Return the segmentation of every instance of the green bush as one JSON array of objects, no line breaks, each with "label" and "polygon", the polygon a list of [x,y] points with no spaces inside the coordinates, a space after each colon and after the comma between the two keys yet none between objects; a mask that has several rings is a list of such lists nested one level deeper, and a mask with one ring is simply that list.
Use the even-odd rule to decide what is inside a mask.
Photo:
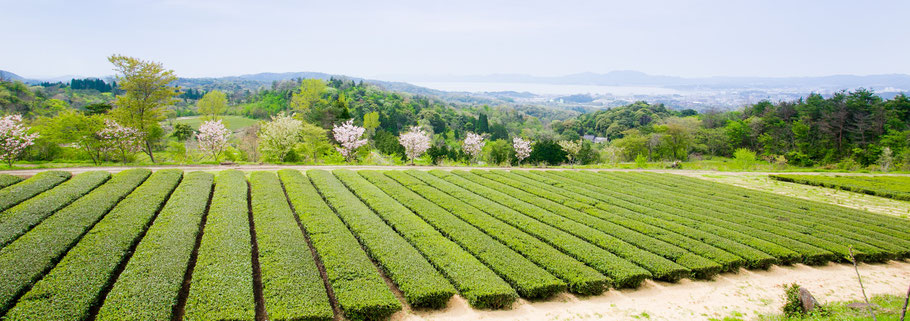
[{"label": "green bush", "polygon": [[[485,187],[477,185],[462,186],[423,171],[408,170],[407,173],[446,193],[463,201],[489,214],[494,217],[542,240],[551,246],[584,263],[615,280],[619,278],[621,284],[625,284],[625,280],[629,278],[640,280],[652,276],[647,270],[610,252],[587,239],[575,235],[571,232],[557,227],[589,228],[580,224],[575,225],[565,224],[565,220],[551,219],[557,215],[542,211],[538,212],[533,209],[540,209],[520,202],[509,202],[501,197],[496,197],[495,192]],[[655,256],[650,253],[637,253],[645,256],[665,261],[672,265],[676,264]],[[689,270],[678,266],[683,275]],[[623,244],[616,243],[620,248]],[[556,223],[552,226],[547,224]]]},{"label": "green bush", "polygon": [[71,173],[63,171],[43,171],[30,178],[0,190],[0,212],[4,211],[12,207],[21,202],[33,197],[38,194],[50,189],[67,180],[73,175]]},{"label": "green bush", "polygon": [[326,275],[334,293],[335,299],[345,316],[351,319],[377,319],[389,316],[402,308],[400,303],[395,297],[355,237],[326,203],[309,180],[298,171],[281,171],[282,179],[289,200],[325,269]]},{"label": "green bush", "polygon": [[107,172],[99,171],[93,171],[80,174],[46,192],[31,198],[5,211],[0,214],[0,249],[10,243],[59,209],[64,207],[86,194],[109,179],[111,175]]},{"label": "green bush", "polygon": [[60,210],[40,223],[30,231],[0,250],[0,271],[4,271],[0,276],[0,315],[7,311],[18,297],[43,275],[54,266],[61,257],[97,222],[121,200],[138,186],[150,175],[151,171],[144,169],[131,169],[116,174],[108,181],[88,194]]},{"label": "green bush", "polygon": [[785,316],[788,317],[800,317],[804,314],[801,302],[799,295],[799,291],[800,285],[793,283],[786,286],[785,291],[785,304],[782,309]]},{"label": "green bush", "polygon": [[[310,170],[306,174],[328,203],[354,234],[370,255],[402,292],[408,303],[413,307],[421,308],[425,307],[434,308],[444,307],[448,301],[455,293],[455,289],[422,255],[353,194],[336,178],[330,172],[319,170]],[[305,180],[298,170],[283,170],[278,172],[285,182]]]},{"label": "green bush", "polygon": [[181,183],[173,193],[136,248],[132,256],[105,299],[96,320],[164,320],[172,318],[172,312],[177,303],[178,295],[181,290],[190,259],[212,189],[213,175],[205,172],[192,172],[187,174]]},{"label": "green bush", "polygon": [[528,298],[540,298],[550,296],[565,289],[566,284],[545,270],[536,265],[524,257],[473,226],[461,220],[441,207],[423,198],[411,190],[379,172],[362,170],[357,172],[390,196],[422,218],[428,223],[472,254],[512,285],[521,296]]},{"label": "green bush", "polygon": [[[723,203],[748,204],[743,210],[774,224],[790,228],[802,233],[820,237],[841,245],[841,249],[835,253],[845,253],[843,246],[851,244],[862,252],[860,260],[876,262],[898,257],[902,258],[910,256],[910,234],[908,234],[910,223],[899,218],[873,214],[868,212],[809,201],[741,188],[728,188],[718,189],[717,183],[706,182],[696,179],[669,178],[684,185],[687,190],[691,188],[710,192],[709,197]],[[841,224],[830,224],[836,222]]]},{"label": "green bush", "polygon": [[255,320],[255,303],[253,285],[251,254],[251,240],[248,203],[248,186],[244,173],[236,170],[226,170],[220,172],[215,179],[215,185],[192,276],[192,281],[185,308],[184,319],[189,320]]},{"label": "green bush", "polygon": [[448,239],[433,227],[381,190],[353,171],[347,170],[335,170],[334,174],[353,192],[368,205],[388,224],[396,230],[416,248],[451,281],[471,306],[478,308],[501,308],[510,306],[517,297],[517,293],[503,280],[476,258],[455,243]]},{"label": "green bush", "polygon": [[[584,295],[593,295],[601,293],[610,285],[612,281],[596,270],[563,253],[535,237],[484,213],[466,202],[470,201],[453,195],[448,195],[444,191],[434,187],[401,171],[385,171],[386,175],[405,185],[413,191],[469,223],[523,255],[567,283],[569,291]],[[550,227],[548,235],[551,242],[567,243],[577,240],[573,245],[578,246],[573,249],[577,255],[583,242],[572,236],[556,232]],[[544,233],[544,226],[536,225],[542,229],[536,232]],[[557,234],[564,238],[559,240],[555,239]],[[590,249],[595,247],[588,245]]]},{"label": "green bush", "polygon": [[250,198],[262,283],[262,293],[266,311],[271,320],[331,320],[334,316],[325,287],[312,254],[290,207],[284,191],[275,173],[269,172],[253,172],[250,177]]},{"label": "green bush", "polygon": [[86,319],[89,315],[90,309],[102,299],[103,292],[115,278],[118,267],[129,257],[131,248],[135,245],[168,197],[183,176],[180,170],[159,170],[119,204],[90,230],[45,277],[36,283],[5,316],[6,320],[65,319]]},{"label": "green bush", "polygon": [[22,181],[22,177],[6,174],[0,174],[0,189],[13,185]]}]

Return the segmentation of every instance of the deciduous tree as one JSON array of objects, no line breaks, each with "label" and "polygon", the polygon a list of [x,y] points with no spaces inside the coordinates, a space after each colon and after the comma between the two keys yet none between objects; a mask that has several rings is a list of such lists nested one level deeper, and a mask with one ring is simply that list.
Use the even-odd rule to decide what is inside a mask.
[{"label": "deciduous tree", "polygon": [[345,158],[349,162],[354,159],[356,149],[367,143],[367,139],[361,139],[365,131],[365,128],[353,125],[353,120],[348,120],[340,126],[333,126],[333,135],[335,139],[341,146],[336,148]]},{"label": "deciduous tree", "polygon": [[414,164],[414,159],[421,156],[430,146],[431,140],[428,134],[418,126],[412,126],[409,131],[400,135],[399,139],[399,143],[405,148],[405,152],[412,165]]},{"label": "deciduous tree", "polygon": [[121,94],[116,97],[115,103],[116,107],[112,111],[113,118],[125,126],[136,129],[140,135],[145,153],[149,155],[151,161],[155,162],[152,146],[153,141],[159,139],[162,133],[159,123],[163,118],[163,106],[171,104],[179,89],[169,85],[177,79],[173,71],[166,69],[161,63],[141,60],[136,58],[119,55],[113,55],[107,59],[114,65]]},{"label": "deciduous tree", "polygon": [[0,118],[0,160],[4,161],[11,167],[14,160],[18,158],[27,147],[32,145],[39,136],[38,133],[29,134],[30,127],[23,125],[21,115],[10,115]]},{"label": "deciduous tree", "polygon": [[227,144],[227,139],[230,132],[222,123],[221,120],[211,120],[202,123],[196,136],[200,150],[212,155],[214,160],[218,162],[218,158]]},{"label": "deciduous tree", "polygon": [[227,109],[227,98],[225,93],[217,90],[213,90],[205,94],[197,103],[198,112],[202,115],[204,120],[215,120]]}]

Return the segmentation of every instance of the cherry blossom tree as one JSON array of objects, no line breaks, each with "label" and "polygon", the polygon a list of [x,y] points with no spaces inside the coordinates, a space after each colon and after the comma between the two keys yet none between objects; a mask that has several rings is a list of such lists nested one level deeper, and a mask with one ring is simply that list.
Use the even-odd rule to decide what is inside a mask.
[{"label": "cherry blossom tree", "polygon": [[353,125],[353,120],[348,120],[340,126],[333,126],[333,135],[335,139],[341,146],[336,148],[345,158],[349,162],[354,159],[356,149],[361,146],[365,145],[368,141],[365,139],[361,139],[365,131],[365,128]]},{"label": "cherry blossom tree", "polygon": [[405,149],[407,157],[410,159],[412,166],[414,163],[414,159],[422,155],[426,150],[430,148],[431,140],[428,134],[418,126],[412,126],[408,132],[400,135],[399,142]]},{"label": "cherry blossom tree", "polygon": [[196,137],[199,147],[203,152],[210,153],[216,161],[222,152],[227,143],[227,139],[230,132],[222,123],[220,119],[216,121],[209,121],[203,122],[200,126]]},{"label": "cherry blossom tree", "polygon": [[119,153],[122,162],[126,163],[131,155],[139,151],[143,136],[138,129],[130,127],[123,126],[110,118],[105,121],[105,126],[102,130],[98,132],[98,136],[103,143],[103,149],[105,153]]},{"label": "cherry blossom tree", "polygon": [[483,135],[475,134],[477,133],[468,132],[462,146],[464,152],[472,157],[472,162],[476,160],[480,154],[485,144],[484,137]]},{"label": "cherry blossom tree", "polygon": [[302,126],[302,122],[285,113],[282,113],[272,118],[272,121],[262,125],[259,131],[259,149],[265,158],[278,161],[283,161],[288,152],[300,141],[300,133]]},{"label": "cherry blossom tree", "polygon": [[532,150],[531,143],[529,140],[525,140],[519,137],[515,137],[513,140],[513,148],[515,151],[516,158],[518,159],[518,165],[520,166],[523,159],[529,157]]},{"label": "cherry blossom tree", "polygon": [[14,160],[18,158],[23,151],[29,146],[34,144],[34,140],[40,137],[38,133],[29,134],[30,127],[23,126],[21,115],[11,115],[0,118],[0,160],[4,161],[11,167]]}]

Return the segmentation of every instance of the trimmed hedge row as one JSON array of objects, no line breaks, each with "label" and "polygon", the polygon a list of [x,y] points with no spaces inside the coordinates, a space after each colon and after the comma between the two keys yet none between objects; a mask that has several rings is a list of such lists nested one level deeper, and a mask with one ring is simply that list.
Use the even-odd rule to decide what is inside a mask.
[{"label": "trimmed hedge row", "polygon": [[288,198],[325,269],[326,275],[332,287],[335,299],[343,312],[349,319],[371,319],[387,317],[402,308],[401,304],[395,297],[357,240],[341,220],[326,203],[309,180],[298,171],[280,171],[281,176]]},{"label": "trimmed hedge row", "polygon": [[205,172],[192,172],[186,174],[136,248],[132,256],[105,299],[96,318],[98,320],[163,320],[170,319],[181,289],[195,243],[212,189],[213,175]]},{"label": "trimmed hedge row", "polygon": [[192,276],[192,280],[185,308],[184,320],[255,320],[255,302],[253,284],[251,254],[251,240],[248,201],[248,185],[243,172],[235,170],[226,170],[220,172],[215,179],[215,184]]},{"label": "trimmed hedge row", "polygon": [[[262,294],[268,320],[331,320],[334,315],[324,284],[314,258],[306,242],[305,237],[296,221],[281,184],[275,173],[258,171],[250,175],[250,203],[255,230],[262,284]],[[294,198],[299,197],[297,192],[289,187],[289,193]],[[332,269],[327,263],[327,269]]]},{"label": "trimmed hedge row", "polygon": [[39,173],[32,177],[0,190],[0,212],[4,211],[38,194],[50,189],[67,180],[73,175],[71,173],[63,171],[46,171]]},{"label": "trimmed hedge row", "polygon": [[[654,211],[640,205],[622,200],[608,192],[594,193],[587,189],[555,182],[553,186],[520,183],[500,176],[499,181],[510,186],[518,188],[552,201],[605,220],[612,220],[619,217],[627,219],[626,221],[611,221],[656,237],[664,237],[663,231],[652,229],[658,227],[685,236],[686,238],[676,238],[680,245],[699,241],[711,246],[705,247],[686,247],[687,249],[698,250],[697,254],[703,255],[716,261],[731,270],[742,265],[762,267],[768,266],[777,260],[765,253],[741,244],[698,229],[663,219]],[[477,181],[487,180],[473,173],[453,171],[455,174]],[[730,254],[737,255],[741,260],[731,260],[725,257]],[[648,225],[643,227],[629,224],[631,222],[640,222]],[[716,248],[724,250],[719,253]],[[564,188],[572,189],[571,193]]]},{"label": "trimmed hedge row", "polygon": [[[479,186],[462,187],[423,171],[407,170],[406,173],[480,210],[529,234],[533,235],[553,247],[594,268],[600,272],[612,278],[617,287],[634,287],[639,285],[642,280],[652,276],[649,271],[606,250],[565,231],[544,223],[517,211],[522,209],[527,210],[524,205],[517,202],[508,207],[495,202],[490,198],[486,198]],[[659,275],[675,280],[689,271],[683,267],[647,252],[635,248],[642,257],[648,259],[655,258],[673,265],[668,268],[671,272]],[[610,237],[611,241],[616,241],[612,245],[618,248],[629,247],[629,245]],[[586,228],[578,223],[575,227]],[[545,216],[556,216],[546,212]],[[678,271],[673,275],[673,270]]]},{"label": "trimmed hedge row", "polygon": [[[895,250],[900,252],[910,248],[910,220],[885,215],[881,215],[854,209],[800,199],[796,199],[792,202],[781,202],[781,195],[739,188],[726,190],[717,195],[726,195],[741,202],[743,197],[749,197],[751,202],[775,212],[783,211],[791,213],[798,219],[806,224],[818,224],[819,228],[831,233],[835,233],[883,248],[894,245],[899,245],[904,248]],[[769,211],[758,211],[763,215],[770,215]],[[709,184],[698,187],[708,187],[713,186]],[[833,222],[838,222],[843,224],[830,224]],[[870,231],[875,233],[870,235]]]},{"label": "trimmed hedge row", "polygon": [[[708,243],[729,251],[746,259],[746,266],[752,268],[766,268],[775,263],[780,263],[782,259],[793,260],[798,257],[797,253],[770,242],[762,240],[738,231],[732,226],[721,226],[698,219],[692,218],[688,212],[661,205],[652,200],[636,196],[629,193],[624,186],[612,186],[609,190],[588,185],[584,187],[598,191],[602,198],[609,195],[609,202],[619,202],[630,210],[668,222],[675,223],[714,237],[716,241]],[[590,206],[599,207],[603,209],[611,207],[605,205],[596,198],[591,198]],[[699,235],[696,239],[703,239],[705,236]],[[526,179],[520,183],[531,181]]]},{"label": "trimmed hedge row", "polygon": [[0,250],[0,289],[0,316],[11,308],[17,297],[24,293],[29,287],[54,266],[61,257],[97,222],[121,200],[143,182],[152,172],[146,169],[130,169],[115,175],[107,182],[80,199],[65,207],[46,219],[12,243]]},{"label": "trimmed hedge row", "polygon": [[636,232],[528,193],[494,181],[488,181],[490,185],[483,185],[450,173],[441,171],[431,171],[431,174],[494,201],[572,234],[612,252],[651,271],[655,278],[668,281],[674,281],[694,273],[701,277],[705,277],[718,273],[721,268],[717,263],[693,254],[678,247],[640,234]]},{"label": "trimmed hedge row", "polygon": [[[756,219],[765,221],[772,225],[777,225],[802,234],[810,234],[821,237],[838,244],[842,247],[851,244],[864,255],[864,259],[871,261],[882,261],[897,257],[905,257],[910,256],[910,241],[902,237],[870,231],[868,226],[854,220],[839,219],[826,214],[808,212],[801,212],[794,210],[782,210],[775,206],[766,206],[772,202],[764,200],[761,194],[750,197],[746,202],[743,197],[726,191],[721,191],[707,195],[706,200],[714,200],[718,203],[725,203],[743,205],[739,208]],[[683,183],[688,190],[706,191],[706,188],[693,184]],[[846,248],[842,248],[838,253],[846,256]],[[843,223],[835,226],[831,222]]]},{"label": "trimmed hedge row", "polygon": [[[735,226],[737,231],[742,232],[762,240],[776,244],[791,250],[799,254],[798,260],[803,263],[812,264],[821,264],[832,260],[836,257],[834,253],[822,247],[836,247],[837,245],[809,235],[801,235],[777,226],[767,224],[744,213],[735,213],[738,209],[725,205],[717,206],[699,195],[697,205],[693,204],[693,193],[678,194],[659,188],[655,188],[655,184],[641,185],[631,181],[627,181],[619,177],[615,177],[609,181],[613,184],[624,182],[623,187],[640,197],[651,199],[662,206],[667,206],[689,212],[691,217],[720,226]],[[565,178],[578,180],[580,182],[587,180],[590,184],[601,187],[607,184],[601,177],[591,176],[597,174],[567,173],[557,173]],[[792,261],[781,259],[787,264]]]},{"label": "trimmed hedge row", "polygon": [[910,200],[910,178],[881,176],[869,177],[841,176],[807,175],[788,175],[769,175],[770,178],[777,180],[815,186],[831,188],[889,198],[901,200]]},{"label": "trimmed hedge row", "polygon": [[[660,215],[659,217],[664,219],[686,225],[692,228],[708,232],[723,238],[741,243],[771,255],[775,258],[782,261],[792,261],[799,257],[798,253],[778,245],[752,236],[738,231],[738,226],[717,221],[709,217],[697,215],[661,204],[655,201],[634,195],[629,194],[627,190],[625,190],[626,186],[622,186],[620,187],[626,192],[619,196],[622,199],[635,202],[642,206],[656,211],[651,215]],[[518,180],[522,183],[534,181],[524,178],[524,180]]]},{"label": "trimmed hedge row", "polygon": [[86,319],[92,306],[100,303],[104,289],[114,281],[119,266],[129,257],[131,249],[138,241],[159,210],[181,179],[183,173],[178,170],[158,170],[91,229],[44,278],[36,283],[4,317],[8,320],[29,320],[40,319],[45,320]]},{"label": "trimmed hedge row", "polygon": [[423,198],[399,183],[377,171],[360,170],[358,173],[379,188],[403,205],[418,215],[435,228],[478,258],[513,286],[522,297],[533,299],[547,297],[562,291],[567,287],[565,283],[529,260],[468,223],[463,221],[439,206]]},{"label": "trimmed hedge row", "polygon": [[[468,203],[450,195],[400,171],[387,171],[385,174],[420,195],[483,231],[489,235],[515,250],[567,283],[569,291],[585,295],[592,295],[601,293],[609,287],[612,281],[604,275],[554,248],[546,243],[473,207]],[[573,239],[581,241],[571,235],[563,234],[566,238],[558,241],[569,242]],[[648,275],[643,273],[639,278],[644,278]],[[550,242],[558,242],[554,238]]]},{"label": "trimmed hedge row", "polygon": [[[868,244],[858,244],[854,241],[837,234],[828,233],[818,228],[817,224],[794,224],[788,221],[798,218],[786,213],[778,212],[775,218],[766,217],[760,212],[765,211],[752,203],[733,199],[722,200],[706,193],[700,193],[700,207],[716,213],[712,215],[728,221],[748,224],[753,227],[826,250],[829,254],[821,253],[814,255],[808,255],[803,252],[805,257],[804,263],[811,264],[821,264],[829,261],[840,260],[849,255],[847,244],[855,244],[858,251],[857,257],[862,260],[880,260],[887,255],[884,251]],[[661,198],[672,201],[676,204],[683,203],[687,193],[700,192],[699,188],[695,187],[687,188],[687,192],[683,192],[664,183],[663,177],[640,176],[634,175],[621,175],[614,178],[625,181],[629,184],[643,186],[666,186],[658,191]]]},{"label": "trimmed hedge row", "polygon": [[339,169],[333,172],[348,188],[370,207],[390,226],[406,239],[426,257],[428,261],[443,273],[459,291],[464,298],[475,308],[501,308],[510,306],[518,296],[514,289],[480,261],[462,248],[441,234],[433,227],[355,172],[348,170]]},{"label": "trimmed hedge row", "polygon": [[[455,289],[422,255],[353,194],[334,176],[329,172],[321,170],[311,170],[306,173],[313,184],[357,238],[371,257],[378,262],[385,273],[397,286],[402,292],[408,303],[413,307],[442,308],[455,293]],[[306,179],[296,170],[283,170],[278,172],[286,181]],[[286,176],[298,176],[293,179]]]},{"label": "trimmed hedge row", "polygon": [[0,174],[0,189],[16,184],[23,180],[21,177],[7,174]]},{"label": "trimmed hedge row", "polygon": [[0,249],[27,232],[56,211],[66,206],[81,197],[108,180],[111,176],[108,172],[98,171],[93,171],[80,174],[44,193],[38,195],[20,203],[7,210],[0,213]]}]

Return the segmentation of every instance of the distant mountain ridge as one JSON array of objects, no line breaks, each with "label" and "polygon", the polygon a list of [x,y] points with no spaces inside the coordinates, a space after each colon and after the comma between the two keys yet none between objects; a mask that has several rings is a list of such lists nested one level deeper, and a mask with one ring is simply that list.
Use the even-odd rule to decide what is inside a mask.
[{"label": "distant mountain ridge", "polygon": [[758,88],[811,87],[834,88],[881,87],[892,87],[906,89],[910,89],[910,75],[903,74],[855,75],[839,75],[804,77],[737,77],[725,76],[689,78],[673,76],[652,75],[637,71],[621,70],[600,74],[591,72],[571,74],[562,76],[536,76],[520,74],[504,74],[453,76],[423,76],[413,77],[409,80],[413,82],[480,82],[530,83],[571,85],[635,86],[648,86],[678,88],[693,88],[697,87],[718,88],[734,88],[753,87]]}]

